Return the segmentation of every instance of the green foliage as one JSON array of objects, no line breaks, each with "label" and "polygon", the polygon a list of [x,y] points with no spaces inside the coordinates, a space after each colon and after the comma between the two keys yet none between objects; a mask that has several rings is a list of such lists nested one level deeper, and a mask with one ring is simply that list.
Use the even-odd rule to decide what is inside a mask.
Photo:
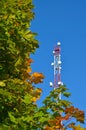
[{"label": "green foliage", "polygon": [[32,85],[30,81],[28,83],[27,80],[29,79],[30,75],[28,71],[27,71],[29,66],[30,69],[30,65],[31,61],[29,57],[30,53],[34,53],[35,49],[39,47],[38,42],[35,38],[36,33],[31,32],[30,27],[31,21],[34,17],[33,8],[32,0],[12,0],[14,1],[8,0],[1,0],[0,3],[0,129],[17,130],[21,129],[25,130],[29,127],[29,123],[27,127],[27,123],[29,119],[30,121],[29,116],[32,120],[33,118],[34,111],[37,107],[32,100],[33,96],[36,91],[34,87]]},{"label": "green foliage", "polygon": [[[68,97],[67,98],[70,96],[70,93],[66,91],[69,90],[64,86],[59,86],[61,87],[57,88],[50,92],[50,95],[46,97],[47,98],[43,101],[44,105],[45,109],[46,107],[46,112],[51,112],[51,115],[49,120],[48,118],[48,122],[47,124],[49,125],[46,126],[46,130],[48,129],[53,130],[57,128],[62,129],[68,128],[69,124],[73,123],[72,122],[72,119],[75,118],[77,122],[78,121],[82,123],[84,123],[84,118],[85,120],[84,114],[85,113],[77,108],[73,108],[75,107],[71,105],[73,104],[68,100],[66,100],[68,99],[63,100],[64,98]],[[62,99],[61,100],[61,96],[62,96],[63,99]],[[59,122],[56,121],[58,120]],[[67,121],[70,120],[69,122]],[[49,123],[50,121],[50,124],[48,124]],[[62,121],[62,125],[61,123]]]},{"label": "green foliage", "polygon": [[31,32],[30,29],[30,21],[34,18],[34,14],[32,11],[33,7],[32,0],[12,0],[14,1],[8,0],[1,0],[0,3],[0,39],[0,80],[7,79],[11,77],[9,76],[13,77],[11,78],[20,76],[22,69],[26,67],[25,62],[25,58],[29,57],[28,56],[28,53],[33,53],[38,46],[38,41],[35,39],[34,38],[36,34]]}]

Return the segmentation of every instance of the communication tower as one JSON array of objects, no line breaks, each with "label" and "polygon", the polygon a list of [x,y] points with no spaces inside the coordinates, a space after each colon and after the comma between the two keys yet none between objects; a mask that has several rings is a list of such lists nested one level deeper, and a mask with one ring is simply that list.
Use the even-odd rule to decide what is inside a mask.
[{"label": "communication tower", "polygon": [[[53,51],[54,58],[54,62],[51,63],[52,66],[54,66],[54,83],[50,82],[50,86],[53,87],[55,88],[53,89],[55,89],[63,85],[63,84],[61,80],[61,63],[62,65],[61,58],[61,44],[62,43],[58,42]],[[61,99],[61,94],[60,92],[59,99]],[[56,130],[58,130],[57,128]],[[61,114],[61,113],[60,112],[60,114]],[[62,125],[62,122],[61,123]],[[61,129],[60,128],[60,130],[61,130]]]},{"label": "communication tower", "polygon": [[52,87],[53,85],[54,89],[61,86],[62,85],[63,85],[62,81],[61,80],[61,63],[62,65],[61,58],[61,44],[62,43],[58,42],[53,51],[54,58],[54,62],[50,64],[53,66],[54,66],[54,83],[50,82],[50,86]]}]

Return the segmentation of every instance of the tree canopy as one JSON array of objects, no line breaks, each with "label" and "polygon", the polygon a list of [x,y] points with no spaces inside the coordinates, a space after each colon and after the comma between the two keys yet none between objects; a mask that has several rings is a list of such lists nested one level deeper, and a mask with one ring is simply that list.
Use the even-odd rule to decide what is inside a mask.
[{"label": "tree canopy", "polygon": [[[71,95],[70,94],[67,90],[66,86],[61,86],[58,88],[50,92],[50,93],[45,99],[43,102],[43,106],[42,107],[38,107],[36,101],[41,98],[40,97],[42,92],[42,88],[35,87],[35,84],[42,83],[45,76],[41,73],[35,72],[33,73],[31,68],[31,64],[33,61],[30,57],[30,53],[35,53],[35,50],[39,47],[39,43],[38,42],[35,38],[36,34],[30,30],[31,22],[34,18],[34,14],[33,10],[34,6],[32,0],[1,0],[0,3],[0,130],[57,130],[55,129],[61,130],[65,130],[69,128],[71,128],[75,130],[84,130],[86,129],[79,127],[81,126],[76,126],[76,122],[84,123],[85,116],[83,111],[76,108],[73,105],[68,99],[63,100],[59,99],[59,95],[61,92],[63,96],[67,98]],[[74,122],[71,120],[75,118]]]}]

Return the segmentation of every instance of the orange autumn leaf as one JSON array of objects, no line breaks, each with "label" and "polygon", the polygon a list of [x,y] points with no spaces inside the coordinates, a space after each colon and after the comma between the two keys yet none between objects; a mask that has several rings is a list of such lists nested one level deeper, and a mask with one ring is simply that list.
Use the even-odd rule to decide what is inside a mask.
[{"label": "orange autumn leaf", "polygon": [[67,116],[61,117],[61,121],[68,120],[70,117],[70,115],[68,114],[65,115]]},{"label": "orange autumn leaf", "polygon": [[41,73],[36,72],[32,74],[30,78],[30,81],[36,84],[39,83],[43,82],[44,77],[45,76]]},{"label": "orange autumn leaf", "polygon": [[65,112],[67,115],[67,113],[71,116],[76,118],[78,122],[79,121],[81,121],[79,122],[84,123],[85,115],[84,116],[84,111],[79,110],[78,108],[74,108],[74,106],[70,106],[72,107],[66,108]]},{"label": "orange autumn leaf", "polygon": [[54,129],[48,126],[45,126],[44,130],[54,130]]},{"label": "orange autumn leaf", "polygon": [[44,78],[43,74],[41,73],[35,72],[31,75],[38,78],[39,77]]},{"label": "orange autumn leaf", "polygon": [[31,101],[34,102],[36,102],[39,98],[40,100],[40,95],[36,95],[38,96],[32,97]]},{"label": "orange autumn leaf", "polygon": [[26,71],[28,73],[30,73],[32,71],[30,67],[28,67]]},{"label": "orange autumn leaf", "polygon": [[58,128],[58,129],[63,127],[61,123],[61,117],[57,117],[54,119],[52,119],[48,121],[49,124],[54,130]]},{"label": "orange autumn leaf", "polygon": [[30,65],[30,64],[34,61],[30,58],[26,58],[26,62],[29,67]]}]

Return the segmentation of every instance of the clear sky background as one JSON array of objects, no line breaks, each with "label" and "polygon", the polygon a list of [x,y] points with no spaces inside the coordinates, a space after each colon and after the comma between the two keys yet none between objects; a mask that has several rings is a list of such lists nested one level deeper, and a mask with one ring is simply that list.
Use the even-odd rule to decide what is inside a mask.
[{"label": "clear sky background", "polygon": [[[34,62],[32,65],[33,71],[42,72],[45,76],[44,83],[39,85],[43,90],[42,97],[41,95],[41,100],[38,104],[41,105],[41,101],[46,97],[51,89],[49,86],[49,82],[52,81],[53,83],[53,66],[52,68],[51,63],[53,60],[53,56],[52,51],[59,40],[61,43],[61,52],[62,66],[61,77],[63,82],[69,89],[72,95],[71,94],[70,100],[73,102],[74,106],[79,108],[85,111],[86,114],[86,0],[34,0],[35,10],[34,8],[35,15],[35,19],[32,21],[31,30],[38,33],[38,36],[36,37],[40,43],[40,48],[38,49],[37,50],[35,54],[31,56],[33,58]],[[84,126],[86,127],[86,123]]]}]

